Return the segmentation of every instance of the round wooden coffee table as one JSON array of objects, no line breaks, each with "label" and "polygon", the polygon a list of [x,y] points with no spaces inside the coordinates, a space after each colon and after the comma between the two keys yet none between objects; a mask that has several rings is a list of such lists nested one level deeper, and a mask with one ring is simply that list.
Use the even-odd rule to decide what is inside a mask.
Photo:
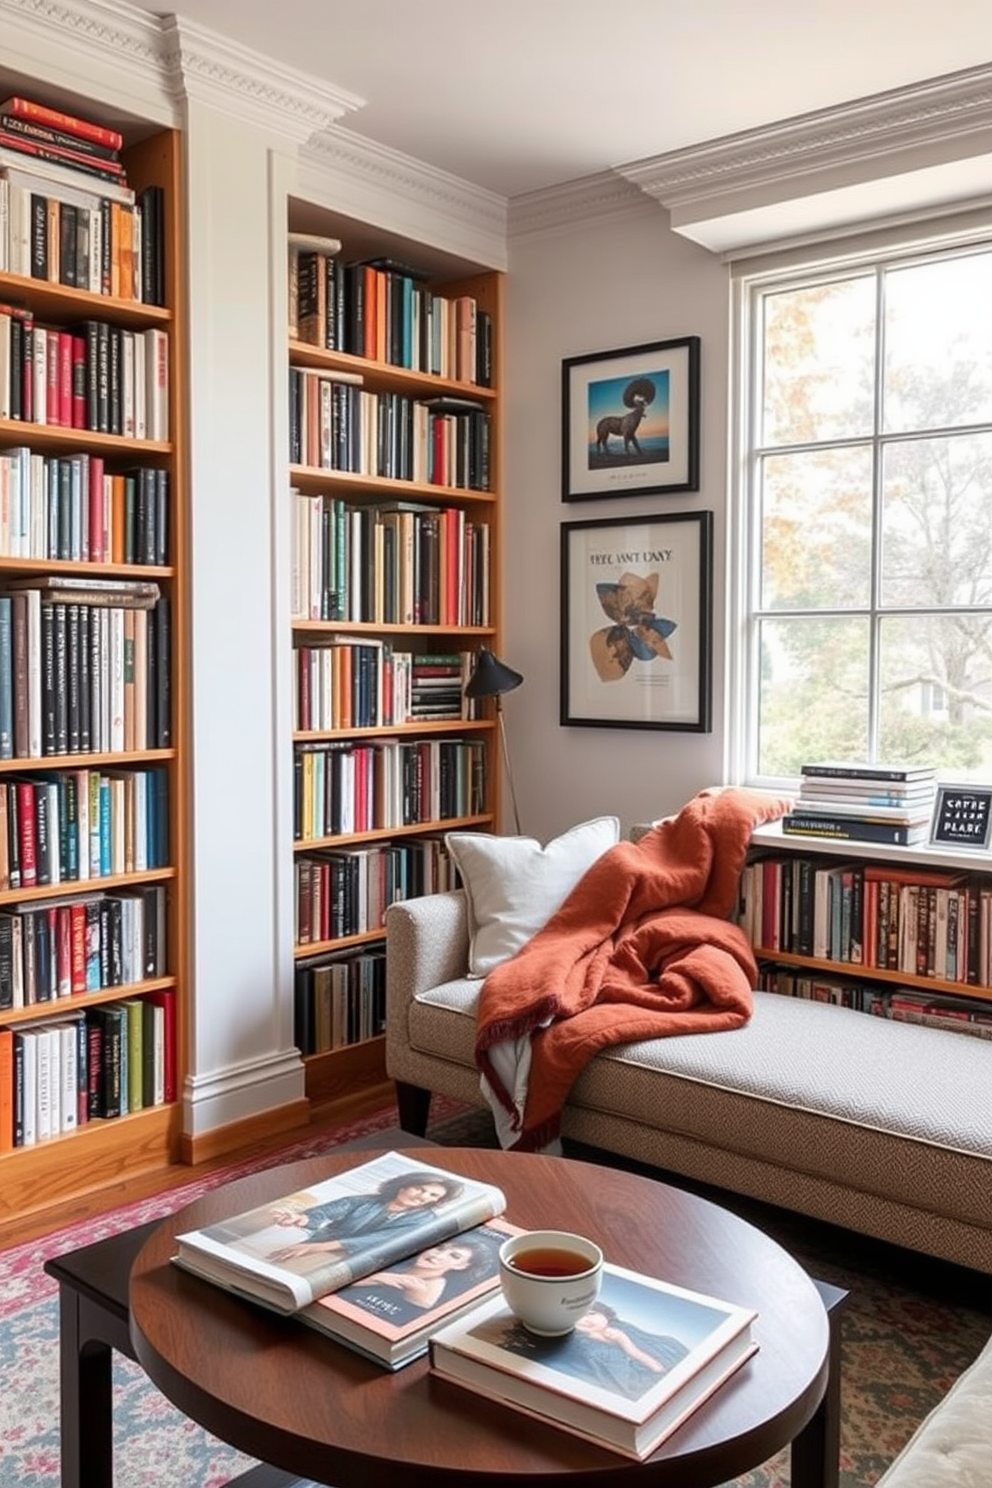
[{"label": "round wooden coffee table", "polygon": [[393,1471],[406,1488],[468,1488],[472,1485],[565,1485],[586,1474],[601,1488],[637,1483],[694,1488],[724,1483],[765,1461],[808,1428],[825,1394],[829,1357],[828,1319],[818,1291],[804,1270],[771,1238],[713,1203],[648,1178],[573,1160],[475,1149],[421,1148],[417,1155],[449,1170],[499,1184],[507,1195],[507,1219],[529,1228],[550,1226],[583,1231],[601,1244],[608,1260],[757,1310],[758,1352],[645,1462],[632,1461],[431,1376],[425,1359],[392,1374],[294,1320],[279,1317],[172,1266],[174,1236],[307,1186],[355,1164],[355,1155],[326,1156],[258,1173],[211,1192],[165,1221],[143,1246],[132,1269],[130,1287],[131,1335],[137,1357],[152,1381],[178,1408],[216,1436],[265,1463],[338,1488],[364,1488]]}]

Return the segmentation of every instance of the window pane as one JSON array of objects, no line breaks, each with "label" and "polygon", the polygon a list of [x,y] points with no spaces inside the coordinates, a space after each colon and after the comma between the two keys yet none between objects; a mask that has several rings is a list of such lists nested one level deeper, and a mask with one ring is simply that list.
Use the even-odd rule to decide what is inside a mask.
[{"label": "window pane", "polygon": [[992,433],[903,441],[886,447],[883,464],[882,569],[882,602],[884,606],[916,607],[992,605]]},{"label": "window pane", "polygon": [[882,619],[880,629],[881,719],[880,750],[882,757],[917,759],[935,765],[953,778],[954,771],[986,779],[992,776],[992,710],[990,646],[992,615],[976,616],[919,616]]},{"label": "window pane", "polygon": [[763,475],[761,498],[761,605],[762,609],[866,607],[870,598],[871,522],[872,504],[870,447],[820,450],[765,458],[760,467]]},{"label": "window pane", "polygon": [[868,662],[869,628],[867,620],[823,619],[763,620],[759,625],[761,681],[758,727],[758,773],[773,776],[798,774],[802,763],[815,758],[866,758],[868,745]]},{"label": "window pane", "polygon": [[992,301],[992,254],[955,256],[944,261],[891,269],[885,274],[885,314],[884,429],[888,432],[988,423],[992,406],[992,333],[988,311]]},{"label": "window pane", "polygon": [[768,294],[764,300],[764,382],[761,445],[771,447],[839,438],[861,437],[871,432],[873,425],[873,379],[875,328],[875,280],[871,277],[861,276],[840,281]]}]

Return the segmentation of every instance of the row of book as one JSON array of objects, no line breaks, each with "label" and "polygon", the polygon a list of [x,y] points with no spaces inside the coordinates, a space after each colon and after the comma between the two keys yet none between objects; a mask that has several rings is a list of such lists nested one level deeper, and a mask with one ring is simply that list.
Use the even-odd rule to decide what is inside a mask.
[{"label": "row of book", "polygon": [[92,893],[59,900],[35,900],[0,912],[0,1009],[16,1009],[55,1002],[85,993],[133,985],[166,973],[166,897],[164,885],[146,885],[137,890],[110,894]]},{"label": "row of book", "polygon": [[376,502],[356,506],[336,497],[309,495],[293,490],[291,613],[294,619],[361,621],[377,624],[426,624],[482,626],[490,623],[491,526],[454,507],[437,508],[415,502]]},{"label": "row of book", "polygon": [[490,489],[491,417],[485,405],[468,397],[416,398],[389,391],[369,391],[342,376],[291,366],[289,373],[290,463],[313,468],[482,491]]},{"label": "row of book", "polygon": [[171,745],[171,602],[152,581],[97,580],[82,576],[54,576],[48,579],[8,581],[0,597],[0,759],[31,759],[90,753],[122,753]]},{"label": "row of book", "polygon": [[39,1024],[20,1024],[0,1030],[0,1152],[26,1147],[75,1130],[93,1120],[111,1119],[176,1100],[175,993],[167,988]]},{"label": "row of book", "polygon": [[36,323],[33,312],[4,302],[0,306],[0,418],[41,426],[74,428],[140,440],[168,441],[169,435],[169,333],[162,328],[134,329],[91,318],[70,329]]},{"label": "row of book", "polygon": [[165,468],[137,467],[117,472],[107,471],[103,456],[84,452],[61,456],[47,456],[22,445],[0,451],[0,556],[68,561],[165,566],[169,552],[169,476]]},{"label": "row of book", "polygon": [[978,986],[992,986],[992,889],[981,879],[962,873],[856,862],[838,863],[837,859],[768,856],[747,864],[742,875],[739,921],[754,945],[764,951],[777,951]]},{"label": "row of book", "polygon": [[168,808],[168,773],[162,768],[114,772],[84,769],[24,777],[8,776],[0,780],[0,892],[63,883],[78,883],[166,866],[169,861]]},{"label": "row of book", "polygon": [[382,1034],[385,1028],[385,950],[381,948],[333,959],[326,956],[298,963],[294,973],[294,1039],[302,1054],[309,1056],[354,1044]]},{"label": "row of book", "polygon": [[431,837],[415,841],[368,845],[298,856],[295,866],[295,944],[302,945],[321,943],[346,936],[364,934],[383,929],[386,908],[394,902],[455,887],[455,873],[442,838]]},{"label": "row of book", "polygon": [[311,745],[298,745],[294,750],[294,840],[321,841],[327,837],[393,829],[481,814],[485,810],[486,746],[481,740],[437,737],[426,739],[377,739],[373,741],[332,741]]},{"label": "row of book", "polygon": [[928,840],[936,792],[936,771],[932,767],[831,761],[805,764],[801,767],[799,795],[793,809],[781,820],[784,834],[810,836],[836,840],[869,841],[897,845],[913,845]]},{"label": "row of book", "polygon": [[788,968],[766,965],[759,968],[759,985],[763,990],[849,1008],[877,1016],[992,1039],[992,1003],[977,1003],[974,999],[933,994],[913,988],[887,989],[857,981],[802,974]]},{"label": "row of book", "polygon": [[0,104],[0,270],[105,295],[164,306],[164,197],[161,187],[149,186],[136,193],[129,185],[120,155],[122,140],[120,133],[14,95]]},{"label": "row of book", "polygon": [[343,263],[335,253],[300,246],[291,234],[289,265],[289,337],[330,350],[336,350],[453,380],[492,386],[493,321],[474,296],[464,294],[449,296],[432,291],[424,275],[413,268],[384,259]]},{"label": "row of book", "polygon": [[357,641],[342,637],[316,646],[299,646],[294,650],[295,676],[293,728],[302,732],[403,725],[407,723],[474,719],[477,715],[477,703],[464,696],[464,688],[472,673],[475,652],[419,653],[396,650],[385,640]]}]

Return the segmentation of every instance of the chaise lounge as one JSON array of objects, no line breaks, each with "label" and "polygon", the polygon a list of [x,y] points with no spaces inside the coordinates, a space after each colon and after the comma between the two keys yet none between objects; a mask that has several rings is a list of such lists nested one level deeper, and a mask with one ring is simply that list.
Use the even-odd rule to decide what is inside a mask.
[{"label": "chaise lounge", "polygon": [[[992,1265],[992,1041],[879,1019],[846,1009],[756,991],[751,1021],[734,1031],[672,1036],[616,1046],[597,1053],[571,1089],[561,1118],[564,1137],[989,1273]],[[392,905],[387,914],[386,1066],[396,1085],[402,1126],[423,1133],[433,1092],[485,1108],[475,1061],[476,1010],[481,982],[468,976],[470,931],[466,892],[461,889]]]}]

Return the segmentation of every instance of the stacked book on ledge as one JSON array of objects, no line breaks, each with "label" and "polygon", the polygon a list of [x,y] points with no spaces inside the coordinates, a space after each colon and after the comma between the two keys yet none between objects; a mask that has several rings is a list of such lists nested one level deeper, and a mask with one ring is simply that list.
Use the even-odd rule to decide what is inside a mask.
[{"label": "stacked book on ledge", "polygon": [[929,766],[830,762],[803,764],[799,795],[794,809],[781,820],[784,834],[910,846],[928,841],[936,789],[936,770]]}]

